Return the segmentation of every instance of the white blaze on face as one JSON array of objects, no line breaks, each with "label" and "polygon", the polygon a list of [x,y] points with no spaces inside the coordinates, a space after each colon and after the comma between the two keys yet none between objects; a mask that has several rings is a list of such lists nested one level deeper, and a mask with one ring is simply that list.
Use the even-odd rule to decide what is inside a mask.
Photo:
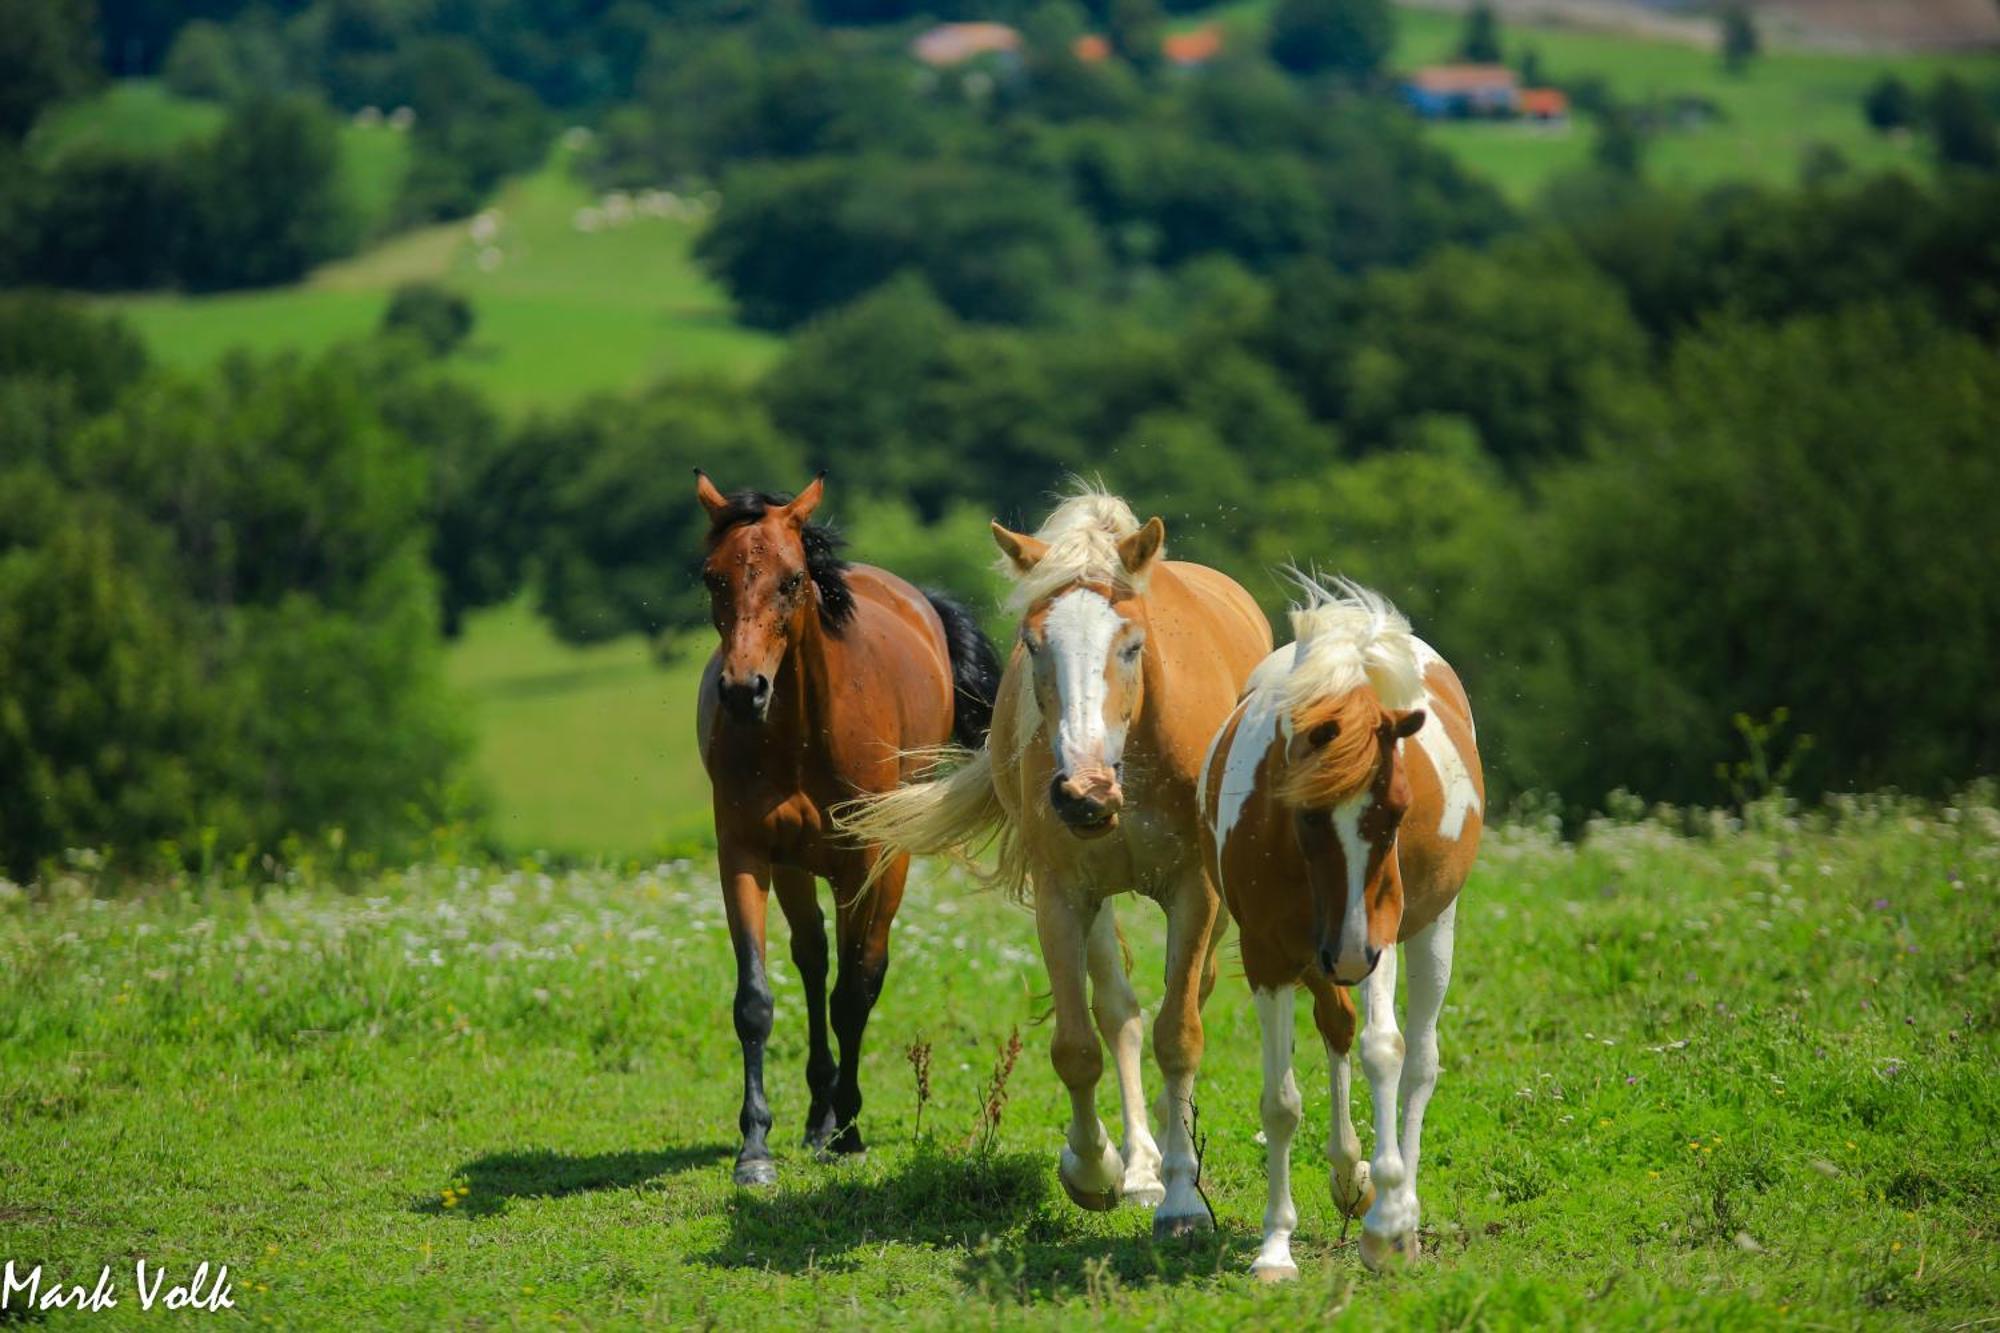
[{"label": "white blaze on face", "polygon": [[1051,655],[1059,714],[1049,734],[1059,771],[1072,774],[1120,763],[1125,737],[1125,721],[1106,722],[1107,673],[1112,646],[1124,622],[1104,596],[1088,589],[1075,589],[1054,600],[1043,624],[1047,652]]},{"label": "white blaze on face", "polygon": [[1368,926],[1365,894],[1369,847],[1360,829],[1361,820],[1374,801],[1371,793],[1365,793],[1332,809],[1332,824],[1342,852],[1347,884],[1347,900],[1339,939],[1336,945],[1336,974],[1343,977],[1360,977],[1368,971]]}]

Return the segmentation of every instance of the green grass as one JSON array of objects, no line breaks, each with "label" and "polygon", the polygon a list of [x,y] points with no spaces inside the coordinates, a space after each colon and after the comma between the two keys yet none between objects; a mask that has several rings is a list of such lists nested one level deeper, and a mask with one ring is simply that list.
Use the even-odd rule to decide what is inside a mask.
[{"label": "green grass", "polygon": [[96,94],[54,107],[35,124],[29,140],[30,150],[45,161],[81,148],[106,147],[145,152],[167,151],[217,130],[227,115],[219,104],[180,97],[155,80],[138,79],[115,81]]},{"label": "green grass", "polygon": [[523,603],[473,616],[447,658],[448,679],[471,713],[476,735],[475,772],[492,802],[491,832],[509,849],[581,856],[640,857],[712,836],[708,782],[695,742],[695,695],[708,644],[704,639],[663,668],[637,636],[582,649],[559,643]]},{"label": "green grass", "polygon": [[572,225],[576,211],[592,199],[568,174],[566,157],[558,152],[543,170],[505,186],[492,206],[502,220],[499,267],[483,271],[466,224],[448,224],[406,233],[350,260],[329,265],[296,287],[190,298],[174,294],[136,294],[110,302],[131,319],[155,354],[170,365],[204,368],[232,348],[313,352],[368,333],[376,325],[397,283],[417,279],[443,281],[471,298],[477,322],[471,341],[447,365],[511,414],[565,405],[594,392],[633,389],[667,374],[753,375],[775,355],[778,340],[736,325],[727,296],[696,267],[689,252],[697,231],[693,223],[648,219],[586,235]]},{"label": "green grass", "polygon": [[[440,866],[387,875],[347,890],[302,879],[238,888],[167,882],[128,898],[93,899],[87,876],[0,898],[0,1256],[46,1263],[48,1277],[87,1282],[112,1263],[122,1304],[109,1315],[52,1314],[51,1325],[142,1326],[130,1265],[227,1263],[239,1314],[281,1326],[959,1326],[1293,1327],[1341,1313],[1366,1327],[1952,1327],[1986,1319],[2000,1302],[2000,1176],[1995,921],[2000,823],[1989,795],[1939,816],[1882,803],[1829,827],[1792,822],[1689,839],[1652,824],[1599,827],[1580,849],[1517,828],[1495,834],[1466,894],[1421,1181],[1427,1261],[1400,1276],[1368,1277],[1333,1215],[1317,1144],[1329,1119],[1323,1064],[1303,1018],[1297,1047],[1307,1115],[1294,1154],[1302,1281],[1264,1290],[1247,1279],[1263,1198],[1255,1022],[1242,981],[1226,974],[1207,1008],[1208,1050],[1198,1091],[1215,1240],[1156,1248],[1144,1212],[1080,1213],[1055,1186],[1054,1161],[1065,1103],[1034,1021],[1044,983],[1027,914],[925,871],[911,888],[864,1065],[866,1164],[821,1167],[792,1147],[804,1113],[801,993],[774,913],[777,1026],[769,1060],[782,1181],[773,1193],[739,1193],[727,1183],[739,1082],[727,1007],[732,975],[714,877],[706,865],[564,875]],[[1017,1026],[1025,1042],[991,1154],[965,1148],[998,1047]],[[1146,998],[1157,998],[1159,913],[1134,900],[1121,907]],[[935,1049],[927,1147],[912,1147],[915,1100],[903,1048],[921,1039]]]},{"label": "green grass", "polygon": [[[1618,98],[1638,102],[1694,94],[1719,104],[1724,119],[1699,130],[1668,132],[1650,141],[1646,171],[1661,185],[1695,189],[1734,179],[1786,185],[1796,183],[1805,149],[1817,143],[1836,147],[1858,171],[1900,167],[1928,174],[1933,164],[1924,139],[1880,136],[1866,124],[1860,105],[1866,89],[1884,73],[1893,73],[1922,90],[1947,70],[1981,82],[1992,80],[1994,61],[1979,55],[1851,55],[1781,49],[1766,51],[1742,77],[1725,73],[1716,52],[1658,38],[1509,21],[1501,28],[1505,58],[1512,64],[1529,45],[1539,50],[1546,78],[1561,81],[1600,75]],[[1579,115],[1567,132],[1495,122],[1441,123],[1428,130],[1436,140],[1518,202],[1530,202],[1553,176],[1589,162],[1595,127],[1591,118]],[[1463,28],[1462,15],[1401,6],[1392,65],[1400,70],[1454,59]],[[1271,0],[1236,0],[1213,11],[1239,44],[1263,40]]]}]

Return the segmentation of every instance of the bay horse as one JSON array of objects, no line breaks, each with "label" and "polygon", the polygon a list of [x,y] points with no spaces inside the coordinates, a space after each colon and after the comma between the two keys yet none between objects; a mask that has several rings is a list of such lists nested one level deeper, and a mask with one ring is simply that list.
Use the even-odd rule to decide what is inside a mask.
[{"label": "bay horse", "polygon": [[[948,776],[858,802],[836,816],[852,833],[899,850],[943,852],[998,835],[998,881],[1019,898],[1029,885],[1055,1012],[1050,1057],[1073,1105],[1058,1176],[1074,1203],[1107,1210],[1124,1198],[1155,1206],[1154,1233],[1162,1238],[1211,1227],[1199,1190],[1191,1126],[1193,1084],[1203,1047],[1200,1007],[1212,983],[1218,895],[1201,854],[1196,786],[1206,745],[1272,641],[1267,621],[1247,592],[1216,570],[1162,558],[1165,528],[1157,516],[1141,526],[1124,501],[1089,488],[1063,502],[1034,536],[992,525],[1021,620],[985,746]],[[1153,1030],[1155,1055],[1165,1083],[1158,1112],[1165,1154],[1150,1133],[1141,1076],[1142,1016],[1126,974],[1110,896],[1134,890],[1160,903],[1168,918],[1166,995]],[[1098,1031],[1113,1052],[1123,1107],[1124,1149],[1113,1147],[1096,1111],[1095,1093],[1103,1068]]]},{"label": "bay horse", "polygon": [[[711,781],[720,875],[737,975],[733,1014],[745,1071],[735,1183],[766,1186],[777,1179],[767,1140],[773,1119],[763,1087],[763,1057],[774,1014],[764,951],[767,896],[773,885],[792,934],[791,953],[806,994],[809,1041],[805,1145],[834,1155],[862,1153],[858,1072],[864,1030],[887,973],[889,931],[902,897],[908,857],[850,843],[827,826],[827,810],[858,793],[890,791],[914,771],[906,751],[983,742],[999,672],[997,655],[968,611],[880,569],[844,561],[834,532],[810,521],[824,494],[824,473],[795,498],[751,492],[724,495],[697,469],[697,497],[710,518],[702,573],[720,643],[702,673],[697,714],[700,749]],[[827,940],[814,877],[826,878],[834,889],[839,969],[830,1004],[839,1062],[827,1045]]]},{"label": "bay horse", "polygon": [[[1242,960],[1262,1029],[1262,1122],[1267,1144],[1268,1198],[1255,1274],[1266,1281],[1297,1277],[1289,1242],[1297,1220],[1290,1193],[1288,1156],[1302,1106],[1292,1071],[1294,989],[1306,988],[1330,1062],[1333,1120],[1326,1149],[1335,1204],[1349,1217],[1365,1214],[1359,1252],[1371,1270],[1417,1255],[1417,1177],[1423,1120],[1438,1072],[1437,1024],[1451,973],[1457,900],[1474,860],[1482,829],[1484,787],[1470,704],[1455,672],[1382,597],[1344,580],[1330,590],[1300,575],[1307,601],[1290,615],[1295,641],[1266,658],[1216,737],[1204,767],[1201,794],[1204,852],[1238,928]],[[1362,1064],[1372,1090],[1378,1134],[1373,1162],[1364,1162],[1351,1117],[1349,1056],[1356,1030],[1355,985],[1363,989]],[[1398,943],[1408,961],[1407,1048],[1394,1019]]]}]

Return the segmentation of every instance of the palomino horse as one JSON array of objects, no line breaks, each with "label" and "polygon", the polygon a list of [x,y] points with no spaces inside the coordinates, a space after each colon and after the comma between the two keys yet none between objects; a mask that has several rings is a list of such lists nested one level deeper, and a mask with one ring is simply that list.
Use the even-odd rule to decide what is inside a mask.
[{"label": "palomino horse", "polygon": [[[912,773],[903,751],[983,741],[999,669],[994,649],[965,610],[881,570],[840,560],[835,534],[808,520],[823,496],[823,476],[795,499],[747,492],[725,496],[697,471],[697,495],[711,518],[702,573],[721,643],[702,674],[698,714],[700,746],[712,784],[721,879],[738,976],[733,1013],[745,1065],[736,1183],[755,1186],[776,1180],[766,1136],[773,1120],[763,1089],[763,1055],[774,1012],[765,966],[766,897],[773,884],[792,933],[792,955],[806,993],[809,1030],[807,1146],[835,1153],[859,1153],[865,1148],[856,1121],[862,1102],[857,1080],[863,1032],[886,973],[888,934],[903,893],[908,857],[853,844],[828,828],[825,811],[858,792],[888,792]],[[830,1006],[840,1061],[830,1055],[827,1034],[827,941],[814,876],[827,878],[835,892],[839,971]]]},{"label": "palomino horse", "polygon": [[[1244,697],[1217,735],[1201,781],[1205,850],[1239,930],[1241,954],[1263,1032],[1262,1122],[1267,1142],[1268,1198],[1255,1274],[1268,1280],[1296,1277],[1289,1241],[1297,1221],[1289,1187],[1289,1154],[1302,1106],[1291,1068],[1294,988],[1305,985],[1330,1059],[1334,1119],[1327,1146],[1334,1200],[1349,1217],[1364,1212],[1361,1258],[1372,1268],[1417,1254],[1417,1175],[1423,1118],[1438,1072],[1437,1024],[1451,970],[1456,902],[1480,842],[1484,791],[1469,702],[1455,673],[1381,597],[1346,582],[1333,593],[1302,577],[1309,601],[1291,614],[1295,643],[1272,654],[1253,674]],[[1378,1135],[1372,1164],[1364,1162],[1351,1118],[1349,1058],[1357,1017],[1347,986],[1366,987],[1362,1063],[1373,1092]],[[1396,948],[1408,950],[1407,1047],[1395,1024]],[[1396,1118],[1399,1091],[1404,1121],[1399,1141]]]},{"label": "palomino horse", "polygon": [[[1193,1083],[1204,1044],[1199,1008],[1213,979],[1213,934],[1220,905],[1201,853],[1196,787],[1205,746],[1271,642],[1267,622],[1245,590],[1213,569],[1159,558],[1165,530],[1157,517],[1141,527],[1124,501],[1089,490],[1064,502],[1034,537],[993,526],[1021,614],[1020,635],[998,693],[988,745],[948,777],[865,801],[838,816],[858,836],[898,849],[939,853],[999,833],[1001,882],[1018,894],[1029,879],[1054,1005],[1053,1064],[1071,1096],[1072,1113],[1058,1174],[1071,1199],[1087,1209],[1109,1209],[1123,1197],[1156,1205],[1155,1235],[1177,1235],[1211,1225],[1197,1185],[1190,1120]],[[1166,996],[1154,1028],[1155,1053],[1165,1081],[1160,1108],[1164,1158],[1149,1129],[1140,1072],[1142,1017],[1125,972],[1109,896],[1130,889],[1155,899],[1168,914]],[[1112,1145],[1097,1114],[1094,1094],[1104,1065],[1092,1013],[1115,1059],[1125,1119],[1123,1153]]]}]

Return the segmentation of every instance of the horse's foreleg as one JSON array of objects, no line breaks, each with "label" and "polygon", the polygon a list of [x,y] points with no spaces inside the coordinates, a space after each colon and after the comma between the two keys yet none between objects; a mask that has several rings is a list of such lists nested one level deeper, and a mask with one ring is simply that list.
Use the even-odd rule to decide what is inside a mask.
[{"label": "horse's foreleg", "polygon": [[773,1001],[766,970],[765,927],[770,865],[762,856],[724,840],[719,853],[722,887],[737,975],[733,1014],[743,1059],[743,1094],[738,1124],[742,1140],[733,1175],[738,1185],[774,1184],[777,1177],[766,1138],[773,1120],[763,1087],[764,1052],[772,1025]]},{"label": "horse's foreleg", "polygon": [[1334,1203],[1347,1218],[1361,1217],[1374,1202],[1369,1163],[1363,1159],[1361,1145],[1352,1116],[1352,1068],[1350,1056],[1356,1030],[1356,1014],[1351,993],[1316,973],[1310,973],[1305,981],[1315,998],[1314,1018],[1328,1057],[1332,1115],[1325,1152],[1330,1166],[1330,1187]]},{"label": "horse's foreleg", "polygon": [[1416,1254],[1415,1231],[1420,1215],[1417,1186],[1423,1122],[1427,1105],[1435,1087],[1439,1066],[1437,1024],[1449,983],[1452,963],[1456,906],[1455,900],[1438,919],[1411,938],[1405,946],[1408,975],[1405,1020],[1409,1044],[1400,1080],[1402,1126],[1401,1151],[1406,1175],[1401,1189],[1411,1236],[1409,1252]]},{"label": "horse's foreleg", "polygon": [[1120,1091],[1124,1130],[1122,1198],[1151,1207],[1163,1201],[1165,1191],[1158,1174],[1162,1157],[1150,1130],[1142,1076],[1143,1016],[1127,975],[1113,904],[1102,902],[1087,938],[1092,1010],[1106,1045],[1112,1049]]},{"label": "horse's foreleg", "polygon": [[809,1047],[806,1075],[810,1097],[804,1132],[804,1147],[822,1149],[836,1130],[831,1100],[837,1068],[830,1048],[827,1023],[828,948],[824,917],[818,901],[814,876],[808,871],[779,865],[773,869],[773,884],[791,933],[791,956],[799,974],[807,1008]]},{"label": "horse's foreleg", "polygon": [[1207,967],[1219,901],[1205,876],[1186,877],[1168,902],[1166,990],[1154,1031],[1155,1054],[1163,1076],[1160,1112],[1166,1197],[1154,1215],[1156,1239],[1212,1229],[1213,1220],[1198,1187],[1199,1164],[1193,1139],[1194,1083],[1203,1052],[1204,1038],[1200,1012],[1203,970]]},{"label": "horse's foreleg", "polygon": [[836,1128],[827,1150],[840,1154],[859,1154],[867,1150],[858,1123],[863,1100],[858,1080],[864,1032],[887,975],[889,932],[902,898],[908,869],[908,856],[894,857],[864,894],[861,889],[877,854],[872,851],[855,872],[834,879],[837,902],[836,926],[840,965],[831,1003],[832,1022],[840,1048],[838,1069],[831,1093],[832,1115]]},{"label": "horse's foreleg", "polygon": [[1374,971],[1362,985],[1365,1023],[1360,1038],[1363,1069],[1370,1083],[1376,1118],[1376,1144],[1370,1175],[1377,1196],[1364,1218],[1360,1249],[1365,1264],[1372,1269],[1414,1257],[1417,1240],[1413,1197],[1406,1192],[1407,1174],[1397,1130],[1397,1099],[1405,1058],[1405,1041],[1397,1028],[1394,1011],[1398,951],[1392,947],[1383,952]]},{"label": "horse's foreleg", "polygon": [[1262,1034],[1263,1084],[1260,1108],[1267,1149],[1267,1205],[1263,1220],[1263,1241],[1251,1271],[1261,1280],[1272,1281],[1294,1278],[1299,1274],[1291,1255],[1290,1238],[1298,1223],[1291,1192],[1289,1170],[1291,1145],[1302,1115],[1302,1104],[1292,1067],[1294,989],[1289,984],[1273,988],[1252,991]]},{"label": "horse's foreleg", "polygon": [[1037,882],[1035,905],[1038,934],[1051,989],[1055,1024],[1050,1049],[1052,1065],[1070,1095],[1072,1110],[1064,1148],[1059,1159],[1059,1179],[1072,1200],[1086,1209],[1107,1210],[1119,1203],[1124,1165],[1096,1112],[1095,1091],[1104,1066],[1097,1034],[1093,1029],[1085,992],[1089,929],[1101,907],[1095,902],[1076,902],[1060,886]]}]

